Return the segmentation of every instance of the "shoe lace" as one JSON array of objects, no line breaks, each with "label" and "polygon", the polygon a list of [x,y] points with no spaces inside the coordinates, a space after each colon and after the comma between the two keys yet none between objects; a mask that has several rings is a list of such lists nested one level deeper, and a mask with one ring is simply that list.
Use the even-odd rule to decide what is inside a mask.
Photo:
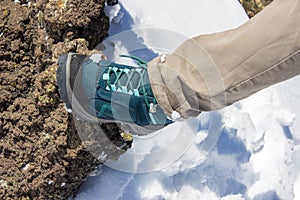
[{"label": "shoe lace", "polygon": [[137,62],[138,67],[134,67],[116,63],[110,63],[107,70],[103,75],[103,78],[106,82],[106,89],[113,91],[126,93],[132,95],[142,97],[144,98],[146,104],[150,110],[150,112],[155,112],[155,106],[157,102],[152,93],[149,81],[147,70],[147,62],[137,57],[129,55],[119,55],[122,57],[129,58]]}]

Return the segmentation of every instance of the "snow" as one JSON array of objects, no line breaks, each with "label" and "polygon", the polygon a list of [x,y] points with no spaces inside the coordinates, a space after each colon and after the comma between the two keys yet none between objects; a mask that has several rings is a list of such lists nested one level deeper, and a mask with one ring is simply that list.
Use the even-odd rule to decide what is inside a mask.
[{"label": "snow", "polygon": [[[135,136],[133,147],[117,161],[111,161],[102,166],[100,174],[89,178],[81,188],[75,200],[112,199],[124,200],[129,199],[211,199],[232,200],[249,199],[262,200],[285,199],[300,199],[300,107],[298,103],[300,96],[300,77],[294,78],[261,91],[248,98],[218,112],[205,112],[196,118],[182,122],[178,122],[155,133],[142,137]],[[222,31],[237,27],[249,20],[237,0],[188,0],[184,1],[174,0],[120,0],[120,5],[106,8],[106,13],[111,17],[110,38],[103,43],[106,47],[105,52],[109,59],[116,59],[119,54],[129,53],[140,57],[145,60],[149,60],[158,55],[172,52],[186,39],[197,35]]]},{"label": "snow", "polygon": [[113,20],[114,23],[119,23],[123,16],[124,15],[123,12],[120,12],[121,7],[120,4],[116,4],[115,6],[106,6],[104,10],[106,15],[109,17],[110,24]]},{"label": "snow", "polygon": [[29,169],[30,165],[28,162],[27,164],[21,169],[25,171]]}]

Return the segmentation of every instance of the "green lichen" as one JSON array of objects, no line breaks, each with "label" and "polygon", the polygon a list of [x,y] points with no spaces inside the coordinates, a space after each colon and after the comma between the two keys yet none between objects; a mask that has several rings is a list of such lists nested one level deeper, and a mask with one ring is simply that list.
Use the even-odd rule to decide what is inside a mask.
[{"label": "green lichen", "polygon": [[262,10],[269,4],[274,0],[239,0],[242,5],[244,8],[247,14],[250,18],[254,16]]}]

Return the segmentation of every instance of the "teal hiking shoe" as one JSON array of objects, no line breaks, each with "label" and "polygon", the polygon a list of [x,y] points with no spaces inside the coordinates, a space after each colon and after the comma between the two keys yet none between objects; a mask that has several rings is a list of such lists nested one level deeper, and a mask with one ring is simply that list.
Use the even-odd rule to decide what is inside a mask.
[{"label": "teal hiking shoe", "polygon": [[[57,83],[59,87],[59,93],[68,110],[72,112],[78,118],[90,122],[102,122],[100,123],[114,122],[129,126],[131,131],[133,126],[138,127],[138,134],[143,134],[155,131],[173,122],[169,120],[158,104],[153,94],[149,80],[147,70],[147,62],[133,56],[122,55],[121,57],[129,59],[134,65],[123,64],[102,60],[94,55],[87,57],[84,55],[70,53],[61,56],[58,60],[57,79]],[[146,133],[140,133],[141,131]]]}]

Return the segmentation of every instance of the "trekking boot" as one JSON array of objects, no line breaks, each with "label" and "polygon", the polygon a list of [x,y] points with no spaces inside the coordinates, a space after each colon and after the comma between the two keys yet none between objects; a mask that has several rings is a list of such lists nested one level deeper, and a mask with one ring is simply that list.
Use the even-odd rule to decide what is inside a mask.
[{"label": "trekking boot", "polygon": [[72,53],[62,55],[58,60],[57,81],[60,95],[68,110],[74,114],[78,118],[85,121],[107,123],[113,122],[123,124],[131,133],[142,135],[158,130],[173,122],[167,118],[163,110],[159,107],[151,89],[147,71],[147,63],[136,57],[123,55],[119,57],[128,58],[134,65],[121,64],[114,62],[110,62],[96,58],[94,54],[90,57],[83,55]]}]

